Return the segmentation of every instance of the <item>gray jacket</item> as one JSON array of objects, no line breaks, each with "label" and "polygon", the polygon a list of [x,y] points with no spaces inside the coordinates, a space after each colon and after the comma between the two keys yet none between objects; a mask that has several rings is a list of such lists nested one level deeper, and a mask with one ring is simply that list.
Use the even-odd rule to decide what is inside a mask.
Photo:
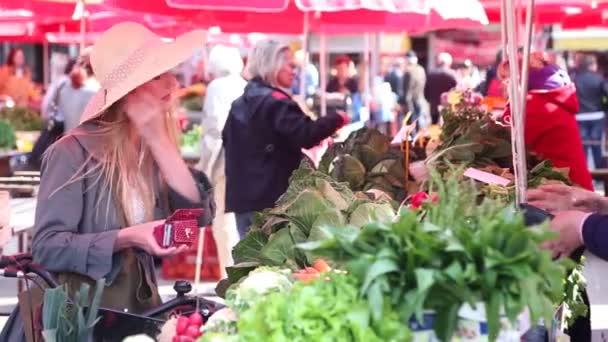
[{"label": "gray jacket", "polygon": [[[42,166],[33,242],[33,259],[51,272],[66,272],[84,275],[92,279],[106,278],[107,285],[111,284],[121,269],[121,254],[113,251],[117,233],[121,226],[113,201],[108,200],[109,190],[103,187],[103,181],[96,181],[99,175],[97,171],[77,181],[69,182],[82,167],[85,175],[90,170],[100,146],[95,135],[83,134],[95,129],[95,123],[85,123],[57,142],[47,151],[48,155]],[[204,174],[193,170],[193,175],[199,187],[202,203],[192,203],[176,192],[169,188],[165,191],[158,189],[156,198],[155,219],[167,218],[174,210],[182,208],[205,208],[204,214],[199,221],[200,226],[210,225],[216,211],[210,183]],[[138,251],[139,256],[149,260],[151,274],[154,274],[152,257],[142,251]],[[94,156],[91,162],[84,165],[90,155]]]}]

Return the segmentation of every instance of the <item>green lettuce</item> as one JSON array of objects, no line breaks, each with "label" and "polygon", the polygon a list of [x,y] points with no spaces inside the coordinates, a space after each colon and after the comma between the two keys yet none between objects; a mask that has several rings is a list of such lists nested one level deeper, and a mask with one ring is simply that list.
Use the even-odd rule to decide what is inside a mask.
[{"label": "green lettuce", "polygon": [[399,322],[397,314],[389,309],[381,320],[374,320],[365,301],[360,298],[359,285],[353,277],[343,274],[330,274],[327,279],[314,282],[310,284],[297,283],[290,292],[280,292],[269,294],[240,315],[238,323],[239,339],[243,341],[352,341],[370,342],[383,341],[407,341],[411,339],[411,334],[406,324]]}]

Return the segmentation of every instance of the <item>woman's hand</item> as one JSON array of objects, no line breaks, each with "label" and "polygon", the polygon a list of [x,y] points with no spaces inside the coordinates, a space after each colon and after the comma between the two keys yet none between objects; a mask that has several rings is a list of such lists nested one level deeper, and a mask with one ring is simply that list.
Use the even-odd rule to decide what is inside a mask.
[{"label": "woman's hand", "polygon": [[140,136],[148,143],[162,139],[167,137],[166,121],[167,105],[163,100],[156,97],[150,92],[143,89],[137,89],[127,96],[124,108],[129,119],[132,122]]},{"label": "woman's hand", "polygon": [[554,240],[544,243],[541,247],[552,251],[553,258],[567,257],[572,254],[575,250],[584,245],[584,243],[581,230],[584,222],[590,214],[579,211],[564,211],[556,214],[550,225],[551,229],[560,235]]},{"label": "woman's hand", "polygon": [[184,245],[177,247],[164,248],[159,245],[154,236],[154,228],[164,223],[164,220],[160,220],[120,229],[115,245],[115,251],[119,251],[124,249],[133,247],[142,249],[151,255],[161,257],[170,256],[181,253],[189,249],[189,247]]},{"label": "woman's hand", "polygon": [[560,184],[543,185],[536,189],[529,190],[527,194],[528,198],[528,203],[539,208],[552,212],[575,210],[591,213],[600,213],[606,209],[608,203],[605,198],[593,192],[583,189]]}]

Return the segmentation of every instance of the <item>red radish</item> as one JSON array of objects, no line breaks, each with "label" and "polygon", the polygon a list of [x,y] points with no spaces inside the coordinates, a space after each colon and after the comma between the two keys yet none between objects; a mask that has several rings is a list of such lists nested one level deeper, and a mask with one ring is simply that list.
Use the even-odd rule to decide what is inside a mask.
[{"label": "red radish", "polygon": [[178,335],[182,335],[186,332],[187,328],[190,324],[190,321],[188,317],[184,316],[179,316],[177,320],[176,330],[176,334]]},{"label": "red radish", "polygon": [[201,314],[197,312],[194,313],[189,316],[189,325],[193,325],[198,327],[200,328],[203,324],[203,319]]},{"label": "red radish", "polygon": [[190,337],[190,336],[181,335],[179,336],[174,336],[172,340],[172,342],[194,342],[194,338]]},{"label": "red radish", "polygon": [[200,327],[195,327],[197,326],[189,325],[185,334],[185,335],[193,338],[197,338],[201,336],[202,334],[200,330]]},{"label": "red radish", "polygon": [[312,267],[307,267],[303,270],[307,273],[310,274],[316,274],[320,272],[316,269]]}]

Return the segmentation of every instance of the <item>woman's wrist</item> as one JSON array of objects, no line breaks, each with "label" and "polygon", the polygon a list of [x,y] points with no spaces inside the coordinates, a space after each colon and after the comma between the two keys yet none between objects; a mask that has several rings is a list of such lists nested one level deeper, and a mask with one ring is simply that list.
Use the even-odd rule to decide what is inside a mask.
[{"label": "woman's wrist", "polygon": [[119,251],[130,248],[134,247],[134,243],[133,234],[131,234],[131,229],[129,228],[124,228],[118,231],[114,246],[114,251]]}]

